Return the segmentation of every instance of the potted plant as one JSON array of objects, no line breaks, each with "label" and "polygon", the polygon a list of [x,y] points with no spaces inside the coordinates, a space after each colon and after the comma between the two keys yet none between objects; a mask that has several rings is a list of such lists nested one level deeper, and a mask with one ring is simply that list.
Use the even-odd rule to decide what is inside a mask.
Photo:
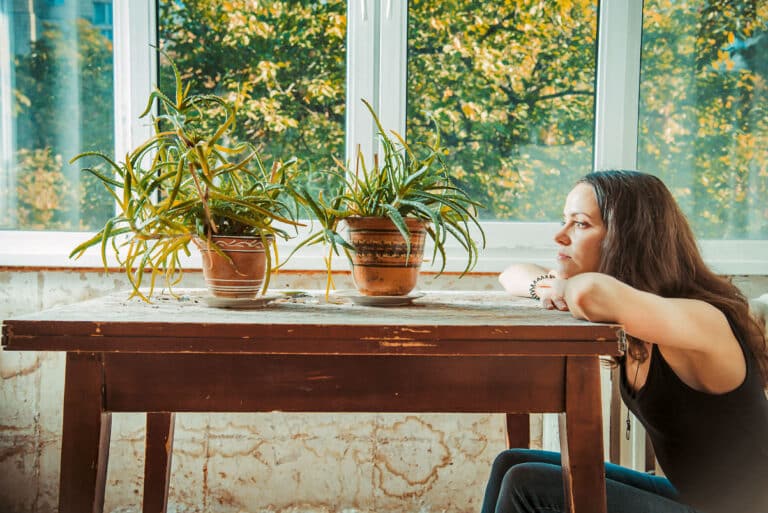
[{"label": "potted plant", "polygon": [[[69,256],[79,257],[91,246],[100,245],[105,267],[107,247],[112,247],[133,288],[133,295],[150,301],[158,276],[162,276],[169,289],[182,278],[181,254],[190,255],[189,244],[194,241],[203,255],[203,270],[210,290],[216,296],[237,298],[254,296],[267,289],[276,251],[275,237],[289,238],[288,227],[297,225],[295,204],[286,185],[296,161],[276,162],[268,172],[254,147],[250,142],[233,143],[232,134],[236,119],[237,104],[212,94],[190,94],[191,84],[183,82],[175,63],[169,58],[175,77],[175,97],[171,99],[157,88],[151,93],[146,110],[140,117],[148,115],[154,103],[158,105],[158,113],[153,119],[153,134],[119,162],[100,152],[84,152],[73,158],[71,162],[93,155],[107,164],[107,171],[92,166],[82,170],[96,176],[116,200],[119,210],[96,235],[75,248]],[[148,293],[140,289],[147,281]]]},{"label": "potted plant", "polygon": [[[462,276],[474,267],[479,254],[478,245],[471,234],[473,225],[481,239],[481,246],[485,247],[485,235],[476,217],[479,203],[473,200],[451,180],[443,155],[438,126],[434,121],[434,141],[409,143],[396,131],[386,132],[372,106],[362,99],[376,125],[382,156],[374,155],[372,165],[368,166],[359,149],[353,171],[342,165],[336,170],[327,171],[338,177],[339,187],[327,197],[310,193],[306,187],[298,187],[294,192],[300,202],[317,220],[321,227],[298,245],[294,252],[304,246],[321,243],[330,246],[326,264],[328,276],[326,294],[331,288],[331,258],[343,251],[350,260],[354,282],[361,294],[369,296],[397,296],[409,294],[416,285],[423,257],[425,237],[429,237],[433,243],[432,261],[439,255],[441,260],[440,274],[445,268],[445,243],[448,235],[457,240],[466,251],[467,263]],[[342,225],[346,225],[349,237],[345,238],[341,232]]]}]

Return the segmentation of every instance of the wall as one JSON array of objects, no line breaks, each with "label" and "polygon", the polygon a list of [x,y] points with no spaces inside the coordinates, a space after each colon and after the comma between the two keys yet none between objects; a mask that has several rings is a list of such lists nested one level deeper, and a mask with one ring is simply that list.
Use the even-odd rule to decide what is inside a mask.
[{"label": "wall", "polygon": [[[504,448],[504,424],[502,415],[300,414],[177,414],[169,507],[169,512],[381,512],[478,512],[489,467],[495,455]],[[0,513],[52,512],[56,511],[64,367],[62,354],[0,352]],[[47,270],[0,270],[0,319],[126,289],[122,274],[91,271]],[[140,511],[143,473],[144,416],[140,414],[114,414],[105,511],[123,513]],[[458,280],[453,276],[422,280],[421,288],[498,289],[494,274],[478,274]],[[311,289],[324,287],[323,273],[280,273],[275,279],[274,288]],[[556,448],[556,434],[551,418],[532,417],[532,447]],[[740,278],[735,280],[750,297],[768,291],[768,277]],[[203,286],[200,274],[188,273],[184,286]],[[337,288],[351,288],[347,275],[338,276]]]}]

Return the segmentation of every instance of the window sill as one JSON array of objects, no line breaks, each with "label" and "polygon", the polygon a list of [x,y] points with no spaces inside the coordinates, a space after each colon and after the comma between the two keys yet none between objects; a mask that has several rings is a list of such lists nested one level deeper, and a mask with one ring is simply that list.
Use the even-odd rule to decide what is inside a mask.
[{"label": "window sill", "polygon": [[[68,257],[72,249],[91,235],[84,232],[46,232],[0,231],[0,268],[99,269],[104,267],[98,247],[89,249],[81,258],[75,260]],[[512,262],[528,262],[554,265],[555,245],[551,238],[559,227],[559,223],[519,223],[487,222],[483,224],[488,243],[472,273],[499,273]],[[768,240],[708,240],[700,243],[706,262],[718,273],[733,275],[768,275]],[[320,246],[304,247],[288,261],[281,269],[292,271],[304,271],[325,270],[324,258],[328,250]],[[462,272],[466,261],[461,247],[452,240],[446,246],[448,258],[445,271],[452,273]],[[200,256],[195,250],[182,262],[186,269],[193,270],[201,268]],[[298,238],[279,245],[279,258],[284,259],[294,249],[296,240],[302,239],[301,233]],[[350,269],[346,257],[333,255],[333,269],[341,271]],[[118,263],[110,251],[107,255],[108,268],[119,268]],[[424,272],[437,272],[440,267],[426,263],[423,267]],[[428,247],[425,254],[432,255]]]}]

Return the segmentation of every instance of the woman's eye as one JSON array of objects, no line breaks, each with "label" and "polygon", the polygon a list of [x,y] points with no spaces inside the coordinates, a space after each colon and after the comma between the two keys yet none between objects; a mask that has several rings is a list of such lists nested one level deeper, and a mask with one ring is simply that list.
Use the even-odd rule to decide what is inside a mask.
[{"label": "woman's eye", "polygon": [[565,219],[560,221],[561,226],[565,226],[565,225],[569,224],[569,222],[578,228],[586,228],[590,225],[589,224],[585,222],[572,220]]}]

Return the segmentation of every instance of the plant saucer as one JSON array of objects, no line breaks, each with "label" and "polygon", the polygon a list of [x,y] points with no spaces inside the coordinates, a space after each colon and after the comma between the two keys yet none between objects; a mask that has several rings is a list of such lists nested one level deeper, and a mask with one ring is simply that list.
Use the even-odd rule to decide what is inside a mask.
[{"label": "plant saucer", "polygon": [[210,307],[218,308],[237,309],[256,309],[265,307],[271,302],[279,298],[286,297],[281,294],[269,294],[248,298],[230,298],[207,295],[202,298],[205,303]]},{"label": "plant saucer", "polygon": [[357,290],[342,290],[335,292],[335,295],[351,300],[355,304],[362,306],[385,307],[406,306],[412,304],[413,301],[424,296],[424,292],[412,292],[406,295],[392,296],[372,296],[360,294]]}]

